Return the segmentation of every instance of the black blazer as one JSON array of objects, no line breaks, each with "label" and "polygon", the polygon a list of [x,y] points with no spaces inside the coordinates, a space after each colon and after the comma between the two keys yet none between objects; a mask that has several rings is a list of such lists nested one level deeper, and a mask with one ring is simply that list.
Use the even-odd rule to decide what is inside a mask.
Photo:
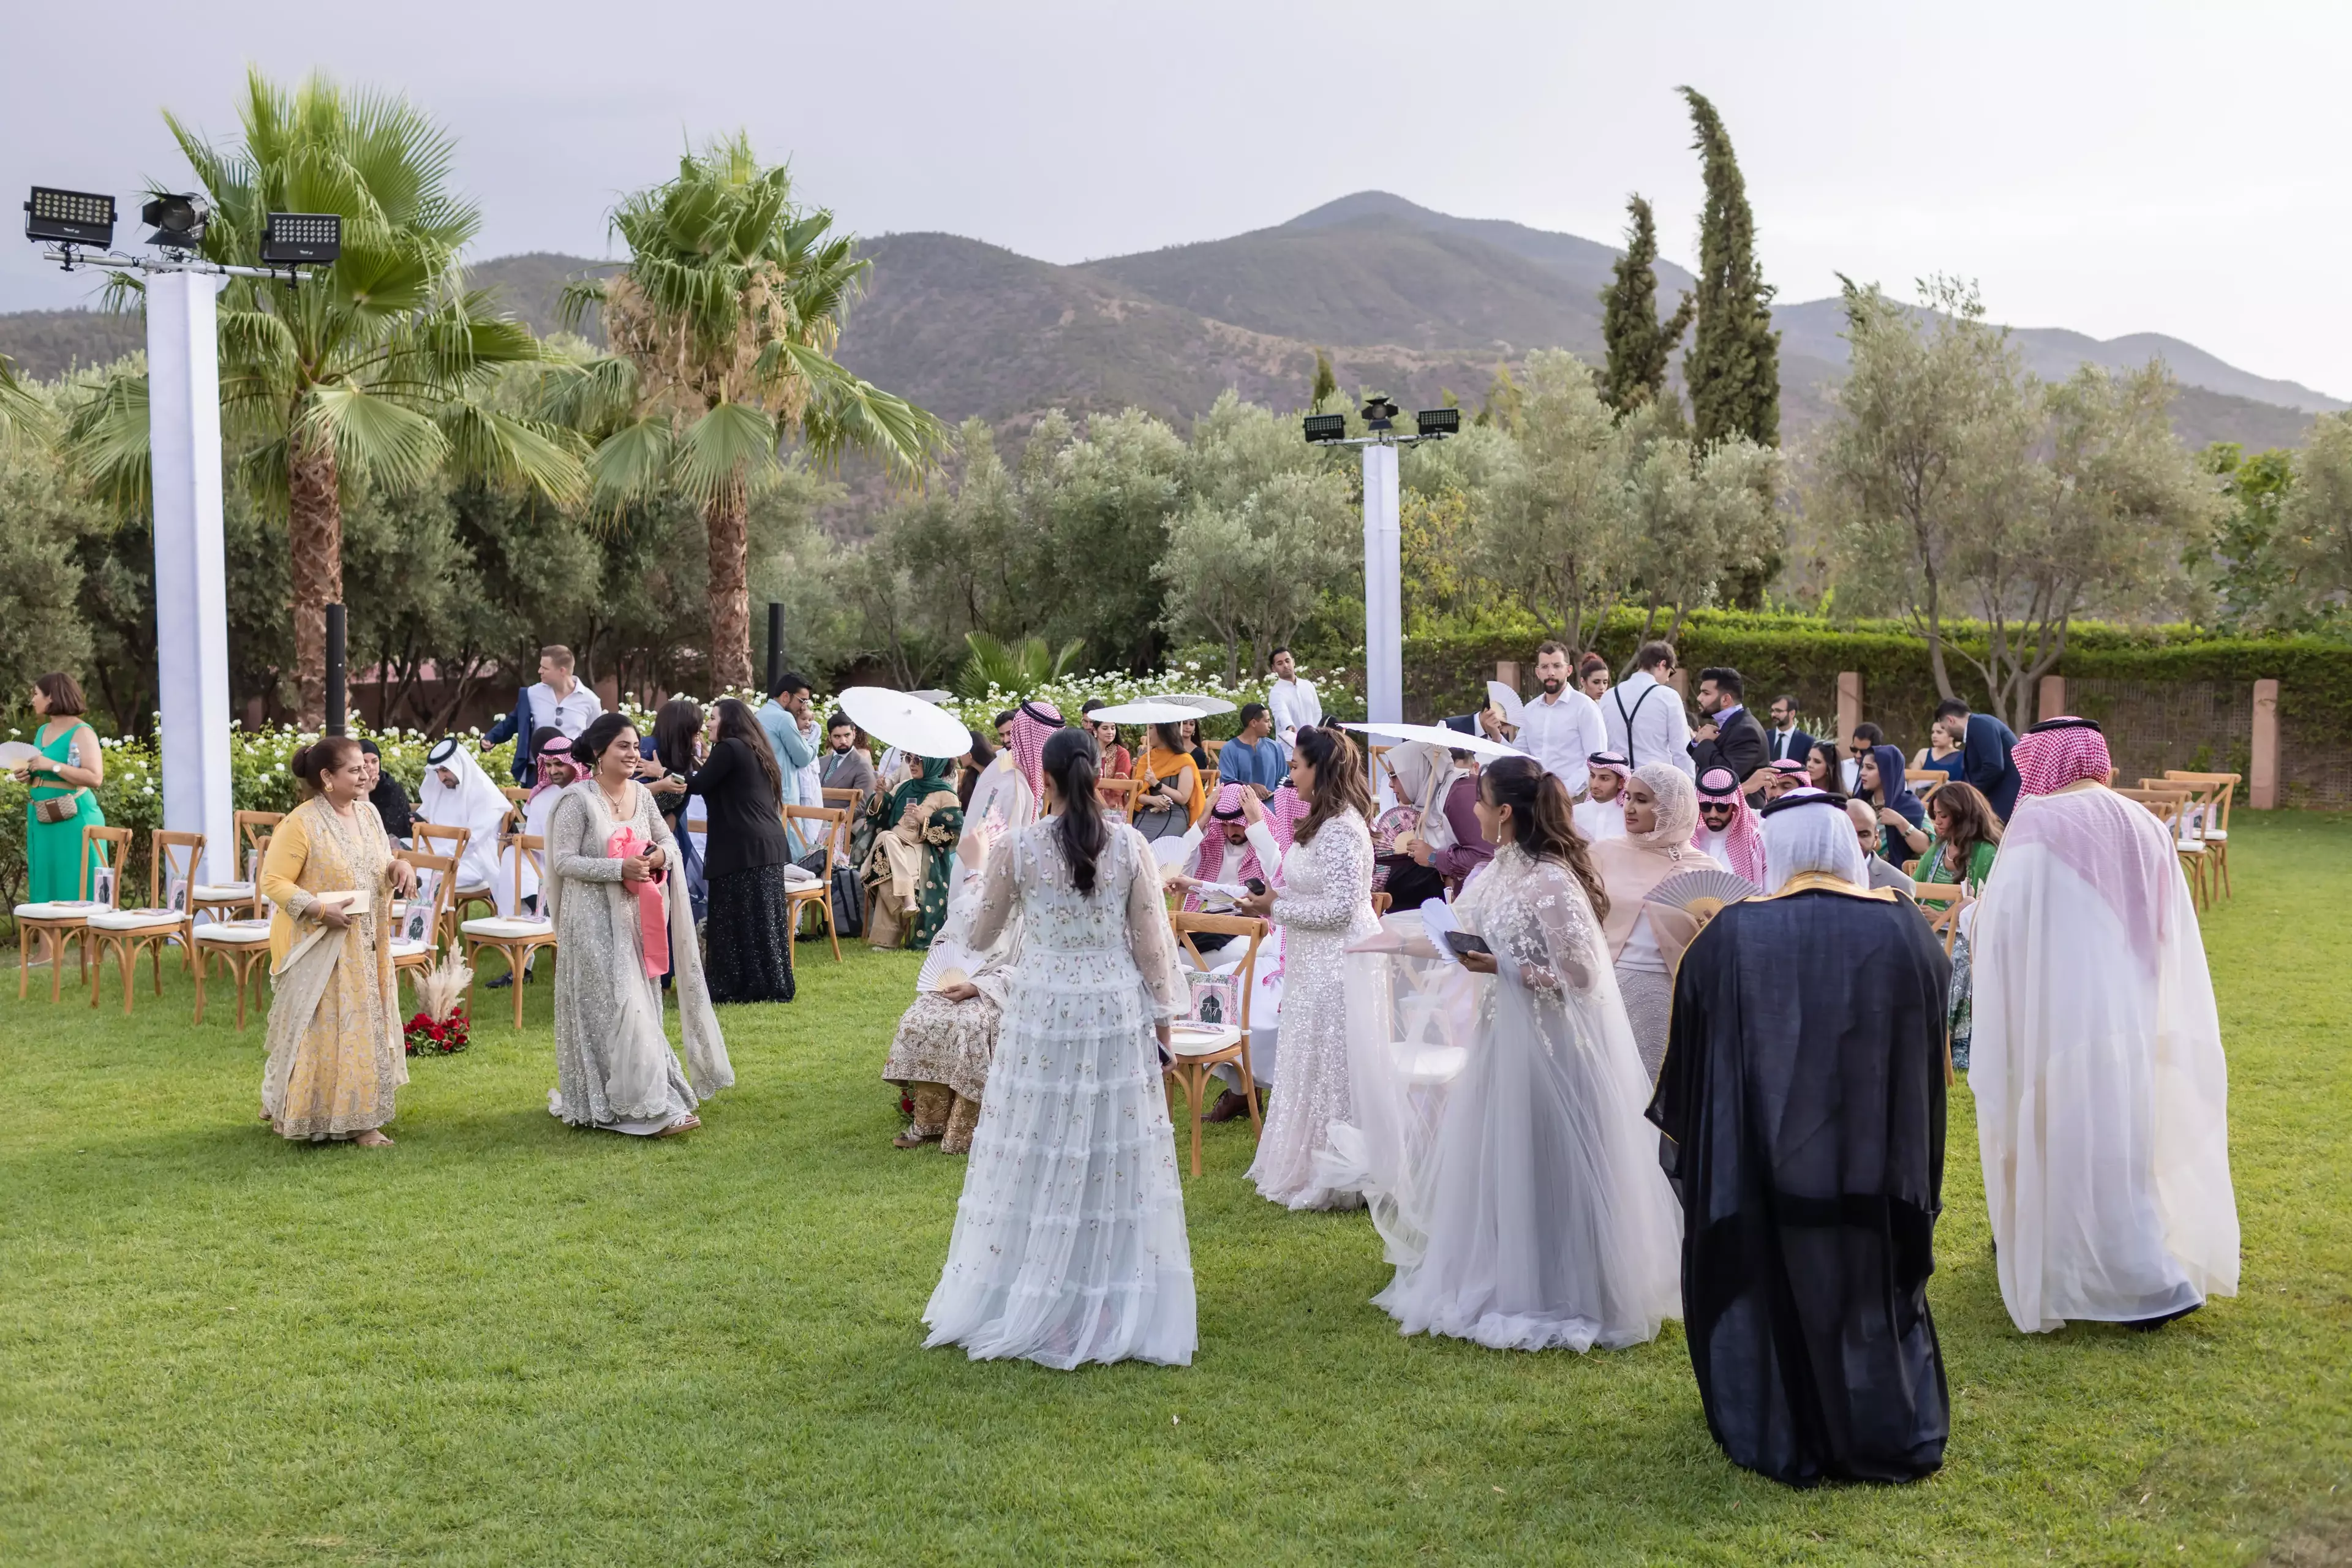
[{"label": "black blazer", "polygon": [[688,779],[688,792],[706,799],[709,819],[705,874],[711,880],[730,873],[785,863],[791,859],[789,842],[782,825],[778,796],[745,741],[730,737],[718,741],[702,768]]},{"label": "black blazer", "polygon": [[1691,750],[1699,775],[1717,766],[1727,768],[1743,783],[1752,773],[1768,764],[1769,753],[1762,726],[1743,708],[1732,715],[1727,725],[1717,720],[1720,732],[1713,741],[1693,741]]},{"label": "black blazer", "polygon": [[1791,731],[1787,738],[1788,750],[1780,750],[1782,736],[1776,731],[1766,726],[1764,733],[1767,747],[1766,763],[1780,761],[1784,756],[1801,762],[1808,759],[1817,739],[1800,728]]}]

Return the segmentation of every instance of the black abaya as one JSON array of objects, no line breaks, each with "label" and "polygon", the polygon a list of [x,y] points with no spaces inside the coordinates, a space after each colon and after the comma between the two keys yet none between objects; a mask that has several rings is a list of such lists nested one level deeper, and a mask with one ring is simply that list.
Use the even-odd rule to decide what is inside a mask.
[{"label": "black abaya", "polygon": [[1944,1017],[1950,967],[1917,911],[1903,902],[1816,887],[1727,906],[1687,948],[1676,976],[1669,1045],[1649,1114],[1666,1135],[1661,1157],[1685,1209],[1684,1285],[1686,1337],[1711,1433],[1732,1461],[1793,1486],[1836,1479],[1894,1481],[1918,1479],[1939,1467],[1950,1425],[1947,1386],[1926,1294],[1940,1190],[1945,1130]]}]

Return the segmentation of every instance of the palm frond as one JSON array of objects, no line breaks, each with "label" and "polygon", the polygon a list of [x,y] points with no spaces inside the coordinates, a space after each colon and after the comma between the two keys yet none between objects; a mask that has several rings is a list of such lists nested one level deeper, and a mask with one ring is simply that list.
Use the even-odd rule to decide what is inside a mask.
[{"label": "palm frond", "polygon": [[14,363],[5,354],[0,354],[0,450],[22,442],[48,438],[54,433],[55,420],[48,405],[16,374]]},{"label": "palm frond", "polygon": [[420,484],[438,469],[450,449],[449,442],[435,421],[413,409],[357,385],[342,384],[312,388],[297,426],[297,433],[304,441],[322,437],[331,441],[340,469],[400,489]]},{"label": "palm frond", "polygon": [[143,373],[109,374],[68,410],[64,446],[70,468],[89,489],[121,510],[143,510],[148,504],[152,481],[148,378]]},{"label": "palm frond", "polygon": [[771,343],[761,364],[787,365],[808,384],[811,395],[802,421],[803,434],[814,457],[831,462],[851,449],[878,458],[904,477],[919,479],[928,474],[949,443],[945,425],[929,413],[850,374],[819,350],[796,343]]},{"label": "palm frond", "polygon": [[706,505],[733,487],[759,488],[777,471],[777,430],[772,417],[747,403],[723,403],[687,425],[678,434],[671,477],[677,490],[698,505]]},{"label": "palm frond", "polygon": [[546,419],[577,431],[593,439],[628,419],[636,405],[638,377],[635,365],[619,355],[600,355],[581,363],[551,364],[542,377],[541,412]]},{"label": "palm frond", "polygon": [[640,418],[613,432],[595,447],[585,462],[589,478],[606,516],[626,504],[661,495],[669,480],[675,446],[674,431],[667,418]]},{"label": "palm frond", "polygon": [[561,504],[573,503],[585,493],[587,479],[577,437],[552,425],[513,417],[470,400],[449,405],[442,418],[454,459],[463,470],[501,482],[524,486]]}]

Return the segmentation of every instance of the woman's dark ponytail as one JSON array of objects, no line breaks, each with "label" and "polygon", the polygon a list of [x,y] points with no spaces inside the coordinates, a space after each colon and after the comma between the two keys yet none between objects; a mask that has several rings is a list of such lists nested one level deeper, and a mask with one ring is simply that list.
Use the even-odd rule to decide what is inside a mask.
[{"label": "woman's dark ponytail", "polygon": [[1482,770],[1482,785],[1492,806],[1512,808],[1514,841],[1532,858],[1555,861],[1569,869],[1582,883],[1596,918],[1605,918],[1610,906],[1607,892],[1574,823],[1572,805],[1564,783],[1531,758],[1521,756],[1502,758]]},{"label": "woman's dark ponytail", "polygon": [[1055,781],[1061,797],[1055,829],[1078,891],[1088,896],[1095,890],[1098,860],[1108,844],[1108,829],[1097,790],[1098,756],[1095,740],[1084,729],[1062,728],[1048,738],[1043,750],[1042,771]]}]

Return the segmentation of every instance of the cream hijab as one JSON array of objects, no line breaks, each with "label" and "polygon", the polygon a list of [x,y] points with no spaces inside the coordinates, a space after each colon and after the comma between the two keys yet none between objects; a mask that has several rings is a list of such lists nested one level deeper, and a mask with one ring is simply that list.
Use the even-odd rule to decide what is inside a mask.
[{"label": "cream hijab", "polygon": [[[1632,776],[1643,784],[1656,799],[1657,826],[1649,832],[1600,841],[1588,847],[1591,858],[1602,878],[1611,906],[1602,925],[1612,960],[1621,954],[1643,909],[1643,898],[1662,880],[1679,872],[1701,868],[1723,868],[1719,862],[1692,846],[1691,839],[1698,823],[1696,790],[1692,779],[1670,763],[1652,763],[1635,769]],[[1663,950],[1673,933],[1656,931]]]}]

